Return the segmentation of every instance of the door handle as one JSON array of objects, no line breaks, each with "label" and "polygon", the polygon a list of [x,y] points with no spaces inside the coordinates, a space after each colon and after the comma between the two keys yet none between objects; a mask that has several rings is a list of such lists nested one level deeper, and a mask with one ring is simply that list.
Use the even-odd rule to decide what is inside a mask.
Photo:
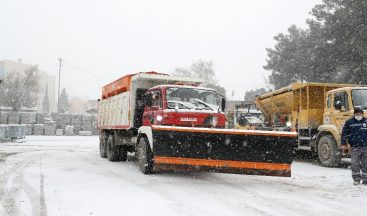
[{"label": "door handle", "polygon": [[349,116],[349,114],[345,114],[342,116]]}]

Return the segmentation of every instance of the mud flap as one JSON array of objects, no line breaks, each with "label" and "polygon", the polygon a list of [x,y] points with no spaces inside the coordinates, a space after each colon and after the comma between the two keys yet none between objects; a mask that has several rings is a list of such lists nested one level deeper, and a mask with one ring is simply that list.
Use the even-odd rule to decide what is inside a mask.
[{"label": "mud flap", "polygon": [[291,177],[291,164],[293,160],[293,145],[297,138],[297,133],[289,132],[253,131],[222,129],[190,128],[186,127],[152,126],[154,165],[155,169],[172,170],[203,170],[215,172],[258,175],[278,176]]}]

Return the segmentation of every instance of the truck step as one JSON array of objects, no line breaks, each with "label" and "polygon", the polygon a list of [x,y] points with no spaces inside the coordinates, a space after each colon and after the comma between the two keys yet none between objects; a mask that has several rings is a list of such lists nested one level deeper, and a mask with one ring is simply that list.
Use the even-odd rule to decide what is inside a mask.
[{"label": "truck step", "polygon": [[299,136],[298,139],[301,140],[310,140],[313,138],[304,136]]},{"label": "truck step", "polygon": [[304,150],[311,151],[311,147],[309,146],[298,146],[298,150]]}]

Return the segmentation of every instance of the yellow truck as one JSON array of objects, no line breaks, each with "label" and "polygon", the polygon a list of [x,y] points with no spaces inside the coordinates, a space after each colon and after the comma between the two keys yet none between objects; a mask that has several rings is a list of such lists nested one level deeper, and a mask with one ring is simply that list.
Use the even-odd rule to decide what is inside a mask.
[{"label": "yellow truck", "polygon": [[265,117],[267,124],[275,130],[294,131],[298,132],[298,140],[295,144],[295,148],[301,150],[308,150],[317,153],[319,159],[322,165],[331,167],[340,164],[342,157],[350,154],[341,152],[340,141],[343,126],[346,120],[353,116],[353,110],[355,106],[360,106],[364,109],[367,109],[367,87],[350,84],[312,83],[293,83],[287,87],[256,97],[255,103],[261,110]]}]

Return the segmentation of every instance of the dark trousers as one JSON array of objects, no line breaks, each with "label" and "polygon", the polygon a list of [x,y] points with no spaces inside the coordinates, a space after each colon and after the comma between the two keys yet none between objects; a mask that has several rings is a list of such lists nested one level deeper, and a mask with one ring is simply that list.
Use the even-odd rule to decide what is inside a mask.
[{"label": "dark trousers", "polygon": [[351,163],[352,177],[354,181],[358,181],[362,180],[365,182],[367,182],[367,147],[358,147],[356,148],[352,147],[351,152]]}]

